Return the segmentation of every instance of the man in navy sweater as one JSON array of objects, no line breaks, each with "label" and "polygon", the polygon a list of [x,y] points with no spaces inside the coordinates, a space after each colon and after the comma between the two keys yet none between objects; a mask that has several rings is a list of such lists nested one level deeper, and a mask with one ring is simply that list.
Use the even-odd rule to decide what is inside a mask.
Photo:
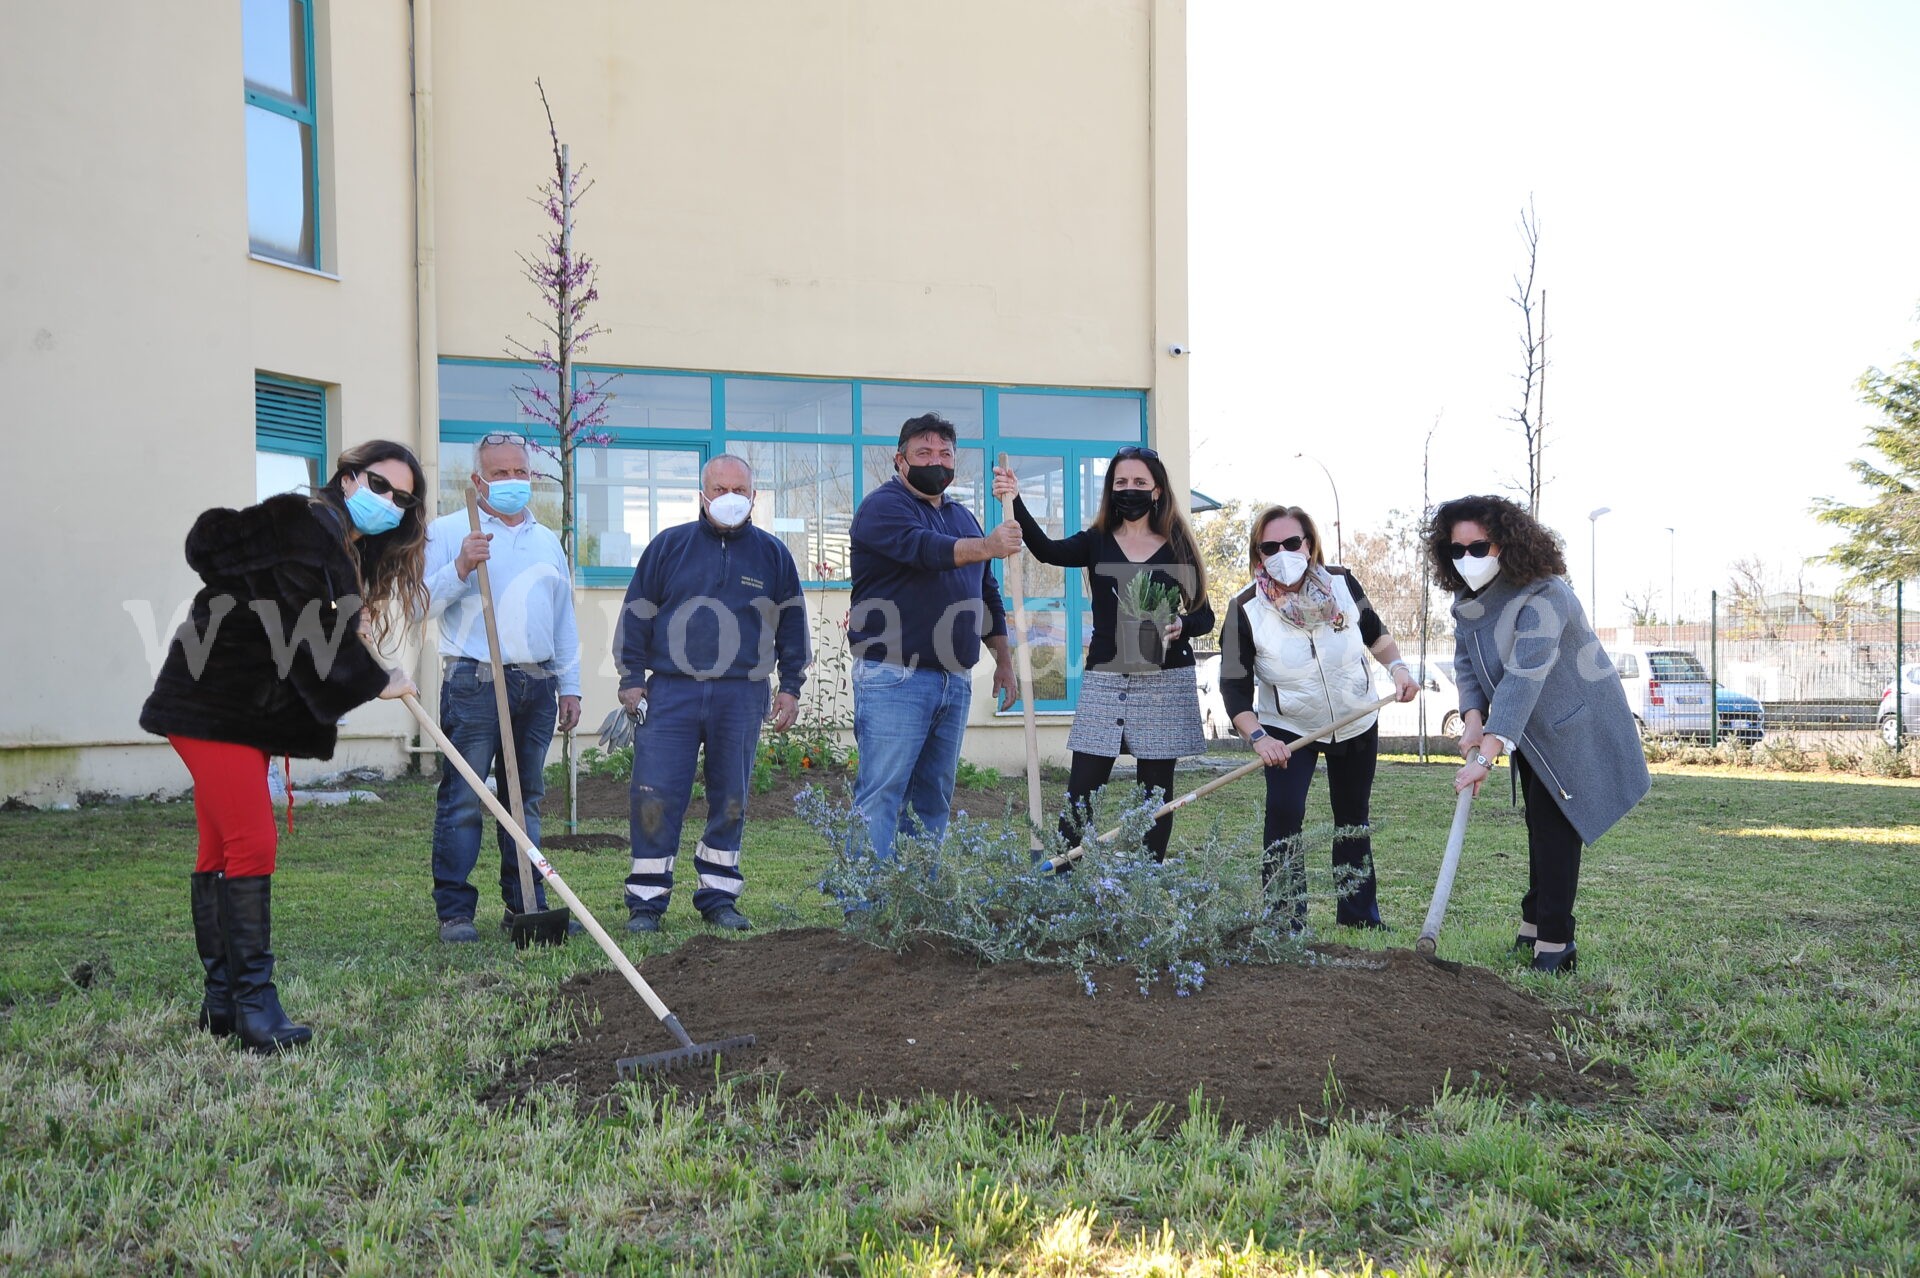
[{"label": "man in navy sweater", "polygon": [[[752,924],[738,909],[742,836],[750,780],[763,719],[784,733],[797,719],[799,693],[811,658],[806,610],[796,566],[783,541],[749,523],[754,495],[753,473],[743,458],[723,453],[702,471],[701,517],[662,531],[646,546],[628,589],[614,644],[622,706],[643,716],[635,731],[630,807],[632,860],[625,891],[630,932],[657,932],[671,892],[674,865],[702,744],[708,820],[693,856],[698,883],[692,903],[710,925],[745,931]],[[778,666],[778,689],[769,706],[769,676]]]},{"label": "man in navy sweater", "polygon": [[851,596],[848,631],[853,660],[854,729],[859,761],[854,796],[876,856],[893,856],[898,835],[916,830],[937,841],[946,829],[972,692],[971,669],[978,660],[983,640],[995,655],[994,689],[1005,709],[1017,696],[1002,602],[988,561],[1019,552],[1020,526],[1010,518],[987,535],[969,509],[942,496],[955,475],[956,431],[952,424],[932,413],[905,422],[894,461],[896,476],[864,498],[851,525]]}]

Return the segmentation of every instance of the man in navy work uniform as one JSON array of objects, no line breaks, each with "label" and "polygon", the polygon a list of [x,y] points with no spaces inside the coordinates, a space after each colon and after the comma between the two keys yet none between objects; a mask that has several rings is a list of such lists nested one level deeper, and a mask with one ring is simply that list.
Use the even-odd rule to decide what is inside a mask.
[{"label": "man in navy work uniform", "polygon": [[[476,449],[471,480],[480,498],[481,532],[472,532],[464,509],[441,516],[429,526],[424,572],[430,595],[429,616],[438,618],[444,669],[439,723],[466,760],[482,777],[498,763],[504,797],[504,763],[477,565],[488,563],[528,834],[537,845],[540,840],[544,766],[553,735],[573,729],[580,717],[579,651],[571,577],[559,538],[531,516],[531,460],[525,438],[508,431],[486,435]],[[432,854],[434,897],[443,942],[475,942],[478,894],[468,881],[478,859],[486,820],[478,796],[450,765],[440,775]],[[522,910],[516,845],[504,829],[497,829],[500,891],[509,916]],[[535,876],[536,909],[545,909],[544,884]]]},{"label": "man in navy work uniform", "polygon": [[[663,531],[646,546],[628,589],[614,643],[622,706],[645,715],[636,728],[630,804],[632,860],[625,891],[630,932],[657,932],[672,890],[674,865],[702,744],[708,820],[693,857],[698,880],[693,905],[713,926],[744,932],[752,925],[737,907],[743,884],[740,861],[749,785],[763,720],[782,733],[795,723],[810,650],[806,610],[795,563],[782,540],[750,523],[754,494],[753,471],[744,459],[725,453],[703,468],[700,518]],[[778,690],[769,703],[769,677],[778,665]]]},{"label": "man in navy work uniform", "polygon": [[[1017,696],[1002,602],[988,562],[1020,551],[1020,526],[1010,518],[988,535],[967,507],[942,496],[955,475],[956,428],[934,413],[908,419],[900,432],[894,478],[871,492],[860,505],[851,526],[851,597],[848,632],[854,662],[851,673],[858,766],[854,795],[875,856],[893,856],[898,835],[918,830],[936,841],[947,827],[961,744],[971,704],[971,669],[978,661],[983,638],[996,660],[993,688],[1006,708]],[[903,825],[903,806],[912,811]]]}]

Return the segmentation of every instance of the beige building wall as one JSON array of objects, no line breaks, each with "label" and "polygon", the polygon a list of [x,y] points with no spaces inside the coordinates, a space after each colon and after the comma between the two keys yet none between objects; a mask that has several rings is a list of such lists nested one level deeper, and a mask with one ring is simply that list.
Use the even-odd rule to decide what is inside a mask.
[{"label": "beige building wall", "polygon": [[[593,363],[753,373],[1148,389],[1153,437],[1183,494],[1188,481],[1185,365],[1166,348],[1186,341],[1184,6],[1147,0],[1052,3],[994,0],[962,5],[825,3],[674,5],[608,0],[573,5],[569,24],[523,24],[512,42],[497,33],[525,10],[518,0],[466,0],[435,8],[435,175],[438,344],[446,356],[501,357],[508,335],[531,339],[533,292],[516,259],[546,231],[546,216],[526,199],[551,170],[550,144],[534,81],[542,78],[562,136],[595,184],[583,204],[575,243],[598,262],[601,298],[592,315],[610,328],[589,350]],[[583,689],[590,723],[615,702],[609,643],[618,590],[582,590]],[[966,753],[978,763],[1017,768],[1025,756],[1018,715],[995,717],[983,659]],[[1043,715],[1042,751],[1063,759],[1068,715]],[[845,591],[813,591],[815,612],[845,613]]]},{"label": "beige building wall", "polygon": [[[406,7],[336,0],[316,6],[325,276],[249,258],[240,5],[7,5],[0,13],[0,117],[10,121],[0,151],[0,382],[9,387],[6,436],[21,464],[0,515],[11,553],[0,559],[0,645],[12,671],[0,708],[0,796],[61,803],[87,791],[140,794],[187,784],[173,752],[136,723],[171,631],[199,583],[182,559],[185,533],[201,509],[255,500],[253,380],[256,370],[328,383],[330,446],[383,434],[415,442],[409,78]],[[362,761],[393,768],[406,760],[404,710],[382,704],[351,715],[333,768]]]},{"label": "beige building wall", "polygon": [[[9,387],[8,438],[48,469],[17,484],[0,520],[16,553],[0,561],[0,643],[16,675],[0,707],[0,794],[54,802],[88,789],[133,794],[184,785],[184,770],[135,721],[168,635],[196,583],[180,556],[186,528],[205,506],[253,501],[253,380],[256,370],[328,384],[330,447],[384,434],[435,451],[434,393],[416,377],[419,334],[442,356],[500,357],[508,335],[530,339],[535,298],[517,263],[546,229],[531,196],[551,163],[533,79],[543,77],[562,132],[597,184],[584,205],[579,242],[602,266],[595,362],[637,366],[1148,390],[1153,437],[1184,492],[1187,430],[1184,365],[1165,351],[1185,330],[1184,5],[1173,0],[993,0],[964,5],[806,0],[577,0],[561,20],[533,0],[413,0],[431,36],[421,68],[410,57],[409,7],[368,0],[316,0],[325,276],[249,259],[239,5],[7,6],[0,16],[0,112],[17,126],[0,141],[0,379]],[[351,715],[336,763],[401,764],[409,728],[399,707],[375,704]],[[613,704],[609,618],[616,592],[580,592],[589,720]],[[432,305],[424,327],[415,306],[415,69],[432,95],[424,179]],[[1017,716],[969,737],[969,756],[1005,767],[1021,757]],[[817,592],[823,610],[845,609],[845,592]],[[974,717],[990,723],[983,672]],[[1059,723],[1044,733],[1051,754],[1065,739]]]}]

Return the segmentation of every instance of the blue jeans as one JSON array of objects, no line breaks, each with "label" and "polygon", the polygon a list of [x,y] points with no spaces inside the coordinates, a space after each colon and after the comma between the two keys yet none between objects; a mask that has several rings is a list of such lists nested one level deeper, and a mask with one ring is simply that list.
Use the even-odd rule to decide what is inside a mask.
[{"label": "blue jeans", "polygon": [[[477,862],[484,828],[484,808],[477,794],[450,764],[443,764],[438,787],[432,857],[435,907],[440,920],[476,916],[479,895],[468,881]],[[501,748],[491,669],[487,664],[462,658],[450,666],[441,686],[440,725],[467,763],[482,777],[494,770],[500,802],[509,806],[509,791]],[[557,724],[557,681],[552,674],[510,666],[505,673],[527,834],[538,846],[546,756]],[[496,826],[502,898],[509,910],[522,911],[516,845],[511,835]],[[534,876],[537,910],[546,908],[543,886],[537,871]]]},{"label": "blue jeans", "polygon": [[870,847],[877,857],[894,857],[898,836],[919,831],[937,842],[947,829],[962,740],[970,709],[972,685],[970,672],[951,673],[935,668],[910,669],[887,662],[856,660],[852,672],[855,740],[859,759],[853,802],[866,823]]},{"label": "blue jeans", "polygon": [[703,680],[657,673],[648,679],[647,716],[636,728],[630,798],[631,864],[624,895],[629,913],[663,913],[667,909],[683,823],[691,798],[697,758],[705,746],[704,777],[708,819],[693,856],[698,882],[692,904],[703,915],[736,903],[744,885],[739,866],[751,774],[771,696],[769,681],[733,678]]}]

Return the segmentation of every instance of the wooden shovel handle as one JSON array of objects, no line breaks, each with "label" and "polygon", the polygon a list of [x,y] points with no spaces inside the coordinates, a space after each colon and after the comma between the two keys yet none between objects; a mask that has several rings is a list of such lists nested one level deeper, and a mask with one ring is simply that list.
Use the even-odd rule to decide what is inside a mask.
[{"label": "wooden shovel handle", "polygon": [[[1266,764],[1258,758],[1208,782],[1185,795],[1162,804],[1152,815],[1155,821],[1226,785],[1262,770]],[[1321,741],[1397,700],[1397,694],[1392,694],[1292,744],[1296,747]],[[1045,869],[1056,870],[1083,856],[1088,845],[1083,844],[1047,861]],[[1118,835],[1123,827],[1116,827],[1098,836],[1091,842],[1104,843]]]},{"label": "wooden shovel handle", "polygon": [[[514,826],[525,828],[525,817],[507,685],[487,562],[483,560],[474,565],[481,596],[485,632],[487,637],[502,760],[506,774]],[[526,853],[531,842],[520,844],[518,863],[523,912],[535,909],[532,866]],[[466,503],[471,533],[480,533],[481,527],[477,493],[469,486]]]},{"label": "wooden shovel handle", "polygon": [[[1043,845],[1041,830],[1044,818],[1037,738],[1037,722],[1034,701],[1034,684],[1028,622],[1025,601],[1023,551],[1017,551],[1006,560],[1006,577],[1008,592],[1012,596],[1016,653],[1016,667],[1022,706],[1028,785],[1028,817],[1032,828],[1031,847],[1037,852]],[[1008,454],[1002,453],[998,459],[998,466],[1010,469]],[[1011,500],[1006,503],[1006,516],[1012,517]]]}]

